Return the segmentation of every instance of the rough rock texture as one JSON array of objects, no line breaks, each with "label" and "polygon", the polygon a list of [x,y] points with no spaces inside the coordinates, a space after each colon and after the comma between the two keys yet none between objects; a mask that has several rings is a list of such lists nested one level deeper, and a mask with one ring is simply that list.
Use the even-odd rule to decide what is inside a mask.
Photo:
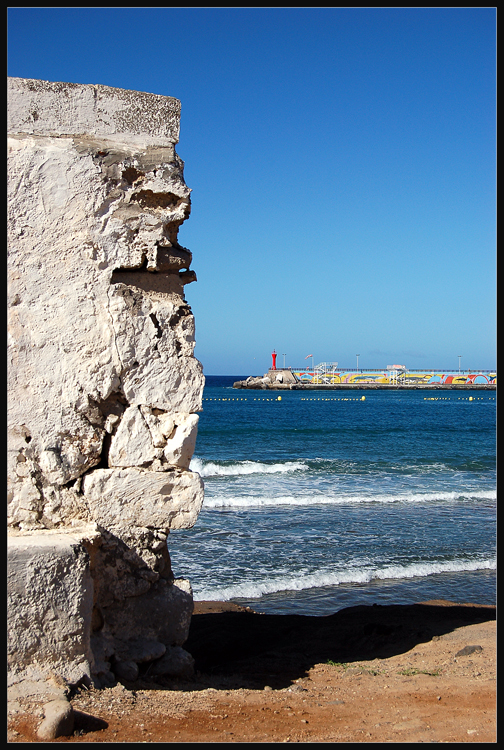
[{"label": "rough rock texture", "polygon": [[[181,646],[187,636],[193,599],[188,581],[173,578],[167,546],[169,529],[192,527],[203,502],[203,486],[199,475],[188,470],[194,448],[204,379],[201,366],[194,356],[194,318],[184,296],[184,285],[195,280],[190,251],[178,244],[178,228],[190,214],[190,191],[183,180],[183,163],[176,154],[181,104],[173,98],[103,87],[10,78],[8,85],[8,525],[10,530],[11,668],[14,672],[53,663],[71,680],[77,668],[108,685],[118,645],[146,634],[166,647]],[[70,639],[65,633],[71,619],[74,626]],[[54,614],[49,628],[46,610]],[[34,616],[23,617],[34,606]]]},{"label": "rough rock texture", "polygon": [[8,555],[8,665],[10,669],[28,668],[30,677],[35,679],[44,678],[44,666],[54,672],[63,671],[68,679],[77,681],[87,669],[92,659],[90,643],[93,602],[93,584],[90,572],[88,556],[82,542],[87,535],[89,541],[98,534],[92,526],[80,533],[62,533],[51,531],[41,534],[34,532],[9,536]]},{"label": "rough rock texture", "polygon": [[270,371],[263,376],[249,376],[245,381],[236,381],[233,385],[234,388],[261,389],[266,390],[271,388],[271,386],[284,381],[276,380],[274,371]]},{"label": "rough rock texture", "polygon": [[67,700],[52,700],[44,706],[44,720],[40,726],[37,733],[39,738],[43,740],[51,740],[61,736],[71,735],[74,728],[74,713],[71,705]]},{"label": "rough rock texture", "polygon": [[244,380],[235,382],[232,387],[236,388],[274,390],[290,389],[299,383],[293,373],[289,370],[270,370],[262,376],[250,376]]}]

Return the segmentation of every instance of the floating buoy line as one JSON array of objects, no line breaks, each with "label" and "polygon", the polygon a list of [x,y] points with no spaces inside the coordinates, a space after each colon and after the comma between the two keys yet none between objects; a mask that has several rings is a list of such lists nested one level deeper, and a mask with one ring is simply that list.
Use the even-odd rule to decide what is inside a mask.
[{"label": "floating buoy line", "polygon": [[[456,401],[457,400],[470,401],[475,401],[486,400],[485,397],[476,397],[470,396],[468,397],[457,397]],[[424,397],[424,400],[428,401],[451,400],[451,397]],[[495,397],[486,397],[490,400],[495,400]]]},{"label": "floating buoy line", "polygon": [[[483,401],[487,399],[491,401],[495,401],[495,397],[476,397],[470,396],[468,397],[457,397],[457,399],[449,397],[424,397],[424,401],[456,400],[469,401]],[[362,402],[366,400],[366,396],[354,398],[345,397],[337,398],[312,398],[301,397],[300,401],[355,401]],[[224,402],[233,401],[245,401],[250,400],[246,397],[204,397],[202,401],[220,401]],[[268,398],[268,397],[249,399],[252,401],[262,402],[266,401],[277,402],[282,400],[282,396]]]},{"label": "floating buoy line", "polygon": [[[366,397],[364,396],[358,398],[301,398],[300,401],[365,401]],[[206,401],[247,401],[247,398],[215,397],[206,397],[201,400]],[[262,402],[267,401],[282,401],[282,396],[268,398],[266,397],[249,399],[252,401]]]}]

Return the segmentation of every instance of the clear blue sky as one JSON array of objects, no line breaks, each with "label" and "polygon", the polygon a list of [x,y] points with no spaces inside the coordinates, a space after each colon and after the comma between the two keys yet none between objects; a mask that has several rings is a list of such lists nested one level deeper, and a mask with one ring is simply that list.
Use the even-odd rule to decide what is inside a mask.
[{"label": "clear blue sky", "polygon": [[397,363],[412,367],[458,368],[458,354],[463,368],[491,368],[496,366],[496,16],[495,8],[290,8],[130,8],[11,8],[8,12],[8,72],[10,76],[113,86],[176,97],[182,101],[181,135],[177,151],[186,164],[185,179],[192,191],[192,215],[179,231],[180,243],[191,249],[198,282],[185,288],[196,319],[196,353],[207,374],[259,375],[268,369],[274,347],[279,354],[278,364],[298,366],[312,353],[315,362],[338,361],[341,367],[355,366],[380,368]]}]

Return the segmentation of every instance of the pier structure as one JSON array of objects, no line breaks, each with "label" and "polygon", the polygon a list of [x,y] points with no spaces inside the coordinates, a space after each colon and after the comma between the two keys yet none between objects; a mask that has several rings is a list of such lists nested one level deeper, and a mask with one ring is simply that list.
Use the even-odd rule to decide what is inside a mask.
[{"label": "pier structure", "polygon": [[269,389],[277,390],[286,389],[294,390],[305,389],[335,390],[356,389],[410,389],[419,388],[434,389],[438,388],[465,389],[473,388],[495,390],[497,379],[496,370],[482,370],[407,369],[404,365],[390,365],[383,369],[354,369],[338,368],[338,362],[323,362],[312,368],[271,368],[261,377],[250,377],[245,380],[234,383],[234,388]]}]

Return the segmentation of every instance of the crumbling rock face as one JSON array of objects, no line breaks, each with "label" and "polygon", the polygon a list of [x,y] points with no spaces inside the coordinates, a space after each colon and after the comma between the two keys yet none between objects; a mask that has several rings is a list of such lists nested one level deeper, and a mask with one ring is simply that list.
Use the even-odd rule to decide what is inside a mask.
[{"label": "crumbling rock face", "polygon": [[[68,549],[79,548],[80,569],[58,572],[52,554],[45,595],[65,587],[58,576],[74,576],[73,595],[86,577],[80,568],[85,558],[93,592],[91,610],[76,629],[82,642],[76,664],[89,663],[89,674],[110,683],[112,664],[125,662],[116,655],[117,643],[124,649],[130,638],[158,638],[166,662],[166,648],[179,648],[187,636],[192,600],[189,583],[173,577],[166,541],[170,529],[192,527],[203,502],[202,480],[188,468],[194,448],[204,380],[200,363],[194,358],[194,318],[184,296],[184,286],[197,278],[190,268],[191,252],[178,244],[178,228],[190,214],[190,191],[183,180],[183,164],[175,152],[181,107],[177,99],[98,86],[9,79],[8,118],[8,314],[8,524],[18,552],[13,570],[26,577],[20,548],[48,549],[41,539],[50,533],[63,540],[69,533]],[[23,599],[15,582],[11,669],[25,670],[39,658],[41,670],[49,652],[57,652],[57,619],[50,642],[37,651],[22,648],[18,631]],[[44,615],[28,639],[45,640]]]}]

